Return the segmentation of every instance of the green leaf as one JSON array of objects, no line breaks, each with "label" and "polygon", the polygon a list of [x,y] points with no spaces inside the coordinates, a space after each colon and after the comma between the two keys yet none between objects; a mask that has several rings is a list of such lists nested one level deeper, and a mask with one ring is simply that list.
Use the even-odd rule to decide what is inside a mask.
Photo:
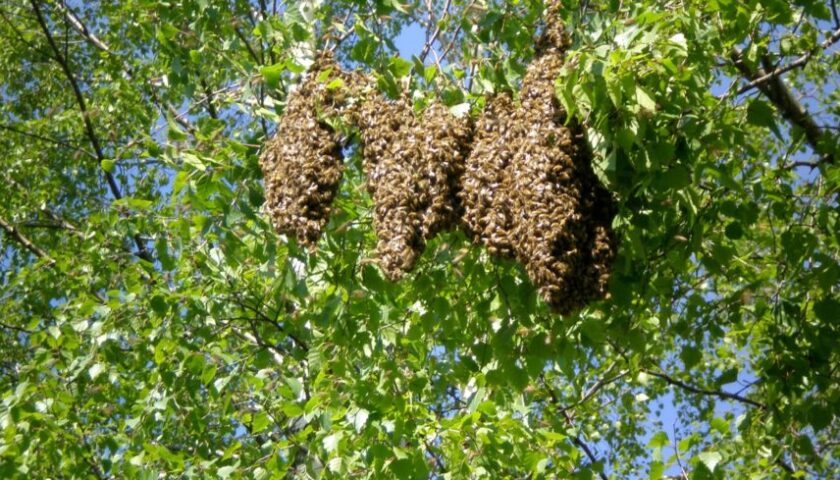
[{"label": "green leaf", "polygon": [[260,71],[261,75],[268,86],[273,89],[278,89],[280,86],[280,82],[283,72],[286,68],[286,62],[282,62],[270,66],[262,67]]},{"label": "green leaf", "polygon": [[112,173],[116,164],[116,161],[111,159],[105,159],[100,162],[100,165],[103,170],[108,173]]},{"label": "green leaf", "polygon": [[697,458],[710,472],[714,472],[716,467],[723,460],[721,454],[715,451],[707,451],[699,454]]},{"label": "green leaf", "polygon": [[775,112],[769,104],[761,100],[754,100],[748,105],[747,112],[747,121],[751,124],[761,127],[769,128],[780,140],[782,137],[781,133],[775,121]]},{"label": "green leaf", "polygon": [[817,318],[826,322],[837,322],[840,318],[840,301],[834,298],[824,298],[814,303],[813,310]]},{"label": "green leaf", "polygon": [[666,446],[670,443],[669,437],[668,437],[667,433],[660,431],[655,434],[648,443],[648,447],[653,448],[662,448]]},{"label": "green leaf", "polygon": [[725,235],[729,238],[733,240],[737,240],[743,238],[744,234],[744,230],[739,222],[731,222],[726,226],[725,231]]},{"label": "green leaf", "polygon": [[224,466],[226,467],[222,467],[217,470],[217,475],[219,478],[226,479],[230,477],[237,469],[237,467],[233,466]]},{"label": "green leaf", "polygon": [[344,86],[344,82],[341,78],[337,78],[328,83],[326,87],[329,90],[333,90],[338,89]]},{"label": "green leaf", "polygon": [[714,417],[710,423],[713,429],[724,435],[729,433],[729,422],[724,419],[719,417]]},{"label": "green leaf", "polygon": [[641,87],[636,85],[636,99],[638,103],[642,108],[651,112],[656,112],[656,103],[646,91]]},{"label": "green leaf", "polygon": [[168,138],[172,141],[183,141],[188,138],[187,134],[179,127],[174,119],[169,115],[167,115]]},{"label": "green leaf", "polygon": [[413,64],[409,61],[401,58],[397,56],[394,57],[393,56],[389,65],[389,69],[396,78],[401,78],[409,74]]},{"label": "green leaf", "polygon": [[647,477],[651,480],[658,480],[662,479],[666,469],[665,465],[661,462],[657,461],[651,462],[649,477]]},{"label": "green leaf", "polygon": [[269,426],[271,422],[270,418],[266,412],[260,411],[255,414],[252,421],[251,427],[252,433],[258,433],[264,430]]},{"label": "green leaf", "polygon": [[358,434],[361,432],[367,422],[369,414],[367,410],[363,409],[359,409],[353,417],[353,425]]},{"label": "green leaf", "polygon": [[680,166],[674,166],[662,173],[661,180],[661,184],[665,189],[678,190],[682,189],[692,184],[691,175],[687,168]]},{"label": "green leaf", "polygon": [[337,432],[327,436],[323,440],[323,446],[327,452],[332,452],[337,449],[343,435],[341,432]]}]

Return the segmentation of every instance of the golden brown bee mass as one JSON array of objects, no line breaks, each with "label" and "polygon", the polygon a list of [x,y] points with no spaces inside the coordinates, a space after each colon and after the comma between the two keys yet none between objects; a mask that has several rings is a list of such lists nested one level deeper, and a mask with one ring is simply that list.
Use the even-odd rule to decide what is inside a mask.
[{"label": "golden brown bee mass", "polygon": [[[275,135],[266,145],[260,159],[260,165],[264,174],[267,211],[277,231],[295,237],[301,244],[312,247],[316,244],[329,217],[330,209],[339,187],[342,171],[341,147],[337,133],[323,120],[341,113],[346,107],[347,97],[346,92],[354,78],[342,72],[329,56],[322,56],[316,62],[298,89],[289,94],[287,104]],[[341,82],[334,83],[339,78]]]},{"label": "golden brown bee mass", "polygon": [[422,172],[421,200],[423,237],[428,240],[438,233],[455,228],[460,222],[462,208],[459,196],[467,158],[471,149],[473,132],[471,120],[467,115],[457,119],[442,103],[434,102],[423,113],[422,123],[418,125],[418,134],[421,138]]},{"label": "golden brown bee mass", "polygon": [[477,120],[473,148],[467,160],[462,183],[461,197],[464,211],[463,220],[464,227],[474,240],[486,247],[492,254],[505,257],[513,257],[511,233],[512,225],[512,203],[510,195],[510,164],[515,152],[514,140],[522,135],[521,125],[514,118],[515,106],[510,96],[505,93],[489,98],[483,115]]},{"label": "golden brown bee mass", "polygon": [[559,21],[549,21],[539,45],[539,56],[529,65],[523,82],[520,99],[521,104],[516,116],[523,128],[520,136],[516,138],[517,148],[511,163],[512,209],[514,213],[512,235],[514,252],[547,303],[556,311],[563,314],[572,312],[605,295],[612,263],[616,250],[616,242],[611,227],[615,206],[609,193],[601,184],[591,167],[591,153],[582,127],[570,119],[555,97],[555,80],[563,67],[567,38]]},{"label": "golden brown bee mass", "polygon": [[360,105],[357,123],[361,137],[363,163],[368,189],[374,200],[374,225],[377,235],[377,257],[381,268],[389,279],[396,280],[413,267],[424,249],[427,240],[434,235],[455,225],[459,211],[457,191],[471,137],[468,119],[458,120],[442,105],[435,103],[427,108],[420,119],[416,117],[410,104],[404,99],[393,101],[376,94]]},{"label": "golden brown bee mass", "polygon": [[[370,83],[359,74],[342,72],[328,57],[321,58],[300,88],[291,94],[276,137],[268,143],[260,161],[265,174],[268,210],[278,231],[294,235],[307,246],[316,243],[325,224],[341,178],[342,163],[339,138],[323,119],[336,115],[358,127],[366,184],[374,203],[373,220],[377,236],[376,257],[386,277],[395,281],[413,268],[429,239],[460,224],[475,241],[495,255],[517,259],[551,308],[565,315],[605,296],[617,242],[611,226],[616,209],[612,196],[601,184],[591,166],[592,155],[582,126],[569,117],[555,97],[555,81],[563,66],[568,39],[554,5],[550,6],[545,28],[537,44],[537,56],[528,67],[517,102],[505,92],[491,97],[473,129],[469,117],[455,118],[446,107],[435,101],[418,116],[407,99],[391,100],[370,90]],[[344,88],[327,88],[341,78]]]},{"label": "golden brown bee mass", "polygon": [[363,167],[367,180],[367,186],[374,202],[373,220],[378,239],[376,253],[380,267],[389,279],[396,280],[413,267],[423,248],[424,242],[421,230],[420,191],[422,178],[419,168],[421,163],[420,140],[416,135],[418,129],[411,105],[405,100],[390,101],[378,94],[361,104],[358,125],[362,142]]}]

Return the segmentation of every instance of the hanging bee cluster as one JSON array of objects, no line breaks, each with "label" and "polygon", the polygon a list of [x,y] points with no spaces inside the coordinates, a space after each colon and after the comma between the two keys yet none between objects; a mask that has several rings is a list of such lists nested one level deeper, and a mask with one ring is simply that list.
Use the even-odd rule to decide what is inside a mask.
[{"label": "hanging bee cluster", "polygon": [[467,160],[460,196],[462,200],[464,212],[463,221],[464,227],[474,240],[487,248],[492,254],[503,257],[513,257],[512,225],[511,171],[510,167],[515,151],[514,140],[523,136],[522,124],[514,116],[517,108],[509,94],[503,93],[489,98],[484,113],[477,121],[473,148]]},{"label": "hanging bee cluster", "polygon": [[[268,144],[260,162],[265,173],[268,209],[278,231],[296,236],[305,245],[315,244],[324,226],[341,178],[341,148],[337,133],[322,119],[337,116],[358,127],[366,185],[374,203],[373,220],[377,236],[376,257],[383,272],[390,280],[397,280],[414,267],[428,240],[436,234],[459,226],[494,255],[519,260],[547,303],[556,311],[566,314],[604,296],[617,244],[611,225],[616,209],[611,196],[593,172],[584,128],[569,117],[554,95],[554,83],[562,68],[568,40],[555,5],[549,7],[545,29],[537,44],[537,56],[526,71],[518,103],[506,92],[490,97],[474,129],[468,116],[457,118],[443,105],[435,101],[418,116],[407,99],[389,100],[371,88],[371,81],[357,73],[345,73],[327,57],[321,58],[300,88],[291,94],[276,137]],[[336,83],[331,79],[341,79],[342,88],[328,88]]]},{"label": "hanging bee cluster", "polygon": [[[568,123],[567,114],[555,97],[555,81],[563,65],[567,39],[561,23],[550,21],[538,46],[538,56],[529,66],[523,81],[518,112],[514,114],[519,124],[515,153],[510,163],[510,192],[513,214],[511,235],[515,256],[523,265],[544,299],[555,311],[567,314],[605,295],[611,267],[616,251],[616,239],[610,227],[616,210],[609,192],[601,185],[591,166],[591,153],[582,127],[573,121]],[[556,19],[558,15],[548,15],[548,19]]]},{"label": "hanging bee cluster", "polygon": [[377,255],[380,267],[389,279],[396,280],[412,269],[423,250],[428,239],[440,232],[455,227],[460,212],[457,191],[471,139],[471,131],[468,118],[460,119],[453,116],[444,105],[435,103],[427,108],[420,119],[416,117],[410,104],[404,99],[392,101],[380,95],[375,95],[361,104],[357,122],[362,142],[362,155],[368,190],[372,196],[374,205],[374,227],[378,236]]},{"label": "hanging bee cluster", "polygon": [[537,56],[527,69],[517,106],[507,94],[497,95],[488,101],[484,114],[477,122],[474,145],[467,162],[463,182],[464,225],[475,241],[484,245],[490,252],[502,257],[514,257],[522,264],[544,299],[555,311],[566,314],[604,296],[616,248],[616,240],[610,226],[616,209],[609,193],[601,184],[591,168],[591,155],[582,126],[569,120],[566,112],[556,99],[554,86],[563,64],[568,38],[557,14],[557,4],[549,7],[546,28],[537,43]]},{"label": "hanging bee cluster", "polygon": [[267,144],[259,160],[265,178],[266,206],[275,228],[280,233],[295,237],[301,244],[311,247],[316,244],[329,217],[331,206],[338,190],[342,174],[341,144],[337,133],[324,120],[342,115],[353,105],[348,94],[358,80],[356,75],[343,72],[328,54],[318,58],[305,79],[296,90],[289,94],[286,108],[278,126],[277,133]]}]

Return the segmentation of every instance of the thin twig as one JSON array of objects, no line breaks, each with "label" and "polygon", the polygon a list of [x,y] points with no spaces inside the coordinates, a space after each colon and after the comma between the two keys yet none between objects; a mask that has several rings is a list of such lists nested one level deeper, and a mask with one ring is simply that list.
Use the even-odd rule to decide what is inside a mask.
[{"label": "thin twig", "polygon": [[711,396],[715,396],[721,398],[735,401],[753,406],[766,411],[766,405],[751,399],[735,394],[723,391],[715,390],[709,390],[690,385],[680,380],[674,378],[664,373],[644,368],[641,371],[652,376],[663,380],[667,383],[692,393]]},{"label": "thin twig", "polygon": [[96,158],[95,154],[81,147],[76,146],[60,139],[52,138],[18,129],[10,125],[0,124],[0,129],[16,133],[20,135],[55,144],[84,154],[95,160]]},{"label": "thin twig", "polygon": [[0,226],[6,233],[10,237],[40,259],[46,260],[48,264],[52,265],[56,262],[42,249],[36,245],[28,238],[24,235],[13,225],[0,216]]},{"label": "thin twig", "polygon": [[[445,17],[449,14],[449,10],[451,5],[451,0],[446,0],[441,18],[436,24],[435,29],[426,41],[422,50],[419,56],[421,63],[424,61],[441,32],[441,23]],[[433,13],[430,8],[430,21]]]},{"label": "thin twig", "polygon": [[560,411],[565,413],[566,411],[571,410],[585,403],[601,390],[604,387],[622,378],[628,374],[630,370],[624,370],[615,376],[610,378],[603,378],[590,387],[578,401],[570,405],[561,408]]},{"label": "thin twig", "polygon": [[[38,22],[54,54],[53,59],[58,63],[71,86],[77,103],[81,112],[85,130],[97,159],[101,164],[106,159],[99,138],[96,133],[83,95],[80,87],[70,68],[68,60],[61,52],[47,24],[43,13],[37,0],[30,0]],[[124,198],[113,174],[102,169],[112,195],[117,200]],[[152,260],[139,234],[134,234],[133,239],[137,248],[138,257],[148,260]]]},{"label": "thin twig", "polygon": [[804,54],[786,66],[776,68],[769,73],[765,73],[752,79],[749,83],[738,90],[736,94],[740,95],[790,71],[805,66],[813,56],[829,47],[840,40],[840,28],[838,28],[823,42],[816,48]]}]

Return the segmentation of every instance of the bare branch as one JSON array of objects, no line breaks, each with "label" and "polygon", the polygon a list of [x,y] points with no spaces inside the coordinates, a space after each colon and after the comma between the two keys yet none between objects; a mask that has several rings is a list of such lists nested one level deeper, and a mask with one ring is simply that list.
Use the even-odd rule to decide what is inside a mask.
[{"label": "bare branch", "polygon": [[24,131],[9,125],[0,124],[0,129],[12,132],[24,136],[51,143],[85,154],[91,158],[96,159],[95,154],[81,147],[76,146],[60,139],[56,139],[33,133]]},{"label": "bare branch", "polygon": [[803,67],[810,61],[813,56],[829,47],[840,40],[840,28],[838,28],[823,42],[817,48],[806,53],[789,64],[785,66],[776,68],[768,73],[765,72],[757,76],[753,77],[750,83],[740,88],[737,92],[738,96],[762,85],[788,72],[798,68]]},{"label": "bare branch", "polygon": [[671,385],[678,387],[689,392],[702,395],[713,396],[724,399],[732,400],[753,406],[763,410],[767,408],[764,404],[739,395],[723,391],[715,390],[708,390],[693,386],[674,378],[664,373],[644,368],[640,371],[660,379]]},{"label": "bare branch", "polygon": [[[419,56],[421,62],[423,62],[429,53],[433,45],[436,41],[441,31],[440,25],[440,21],[448,15],[451,4],[451,0],[446,0],[441,18],[437,23],[433,32],[429,37],[425,43],[423,48]],[[433,13],[430,8],[430,16]]]},{"label": "bare branch", "polygon": [[73,28],[77,30],[81,34],[91,43],[99,49],[109,54],[113,53],[110,48],[87,28],[86,26],[70,7],[66,5],[64,0],[57,4],[57,8],[64,13],[66,18]]},{"label": "bare branch", "polygon": [[[64,57],[55,41],[46,21],[43,13],[37,0],[30,0],[38,22],[53,52],[53,58],[59,65],[70,84],[82,115],[84,127],[97,159],[100,163],[104,161],[105,157],[99,138],[96,133],[81,89],[69,66],[68,59]],[[123,197],[114,175],[110,172],[103,170],[104,175],[112,195],[117,201]],[[140,258],[150,260],[151,258],[142,240],[138,234],[133,236],[134,241]]]},{"label": "bare branch", "polygon": [[33,243],[30,239],[25,236],[13,225],[1,217],[0,218],[0,227],[5,231],[8,236],[20,244],[38,258],[46,260],[49,265],[56,263],[45,251]]},{"label": "bare branch", "polygon": [[[767,78],[756,84],[760,90],[776,107],[786,120],[803,131],[806,139],[813,150],[822,156],[821,162],[834,163],[834,154],[826,151],[822,143],[827,134],[816,122],[810,114],[794,96],[790,89],[786,86],[781,77],[777,75],[767,74],[767,70],[773,70],[768,57],[764,57],[762,61],[764,68],[759,67],[755,69],[747,65],[741,51],[735,51],[732,56],[733,63],[743,76],[756,82],[757,80]],[[840,39],[840,29],[833,38]]]}]

